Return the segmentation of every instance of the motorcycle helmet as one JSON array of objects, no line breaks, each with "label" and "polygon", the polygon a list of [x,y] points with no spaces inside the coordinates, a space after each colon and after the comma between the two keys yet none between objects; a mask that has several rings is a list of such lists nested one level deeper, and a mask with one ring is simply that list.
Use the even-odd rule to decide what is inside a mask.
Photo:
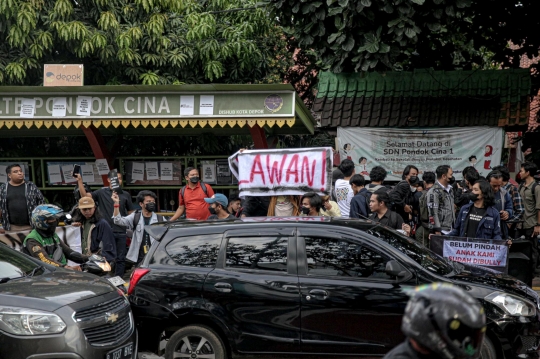
[{"label": "motorcycle helmet", "polygon": [[[33,227],[40,230],[47,231],[51,225],[46,220],[53,218],[57,220],[65,216],[64,211],[59,207],[55,205],[47,204],[37,206],[32,212],[31,220]],[[56,227],[56,225],[53,226]]]},{"label": "motorcycle helmet", "polygon": [[417,287],[413,293],[406,307],[402,323],[402,331],[408,337],[414,339],[417,343],[433,352],[435,356],[445,359],[474,359],[479,358],[486,329],[486,321],[483,307],[479,302],[457,286],[444,283],[433,283],[433,284]]}]

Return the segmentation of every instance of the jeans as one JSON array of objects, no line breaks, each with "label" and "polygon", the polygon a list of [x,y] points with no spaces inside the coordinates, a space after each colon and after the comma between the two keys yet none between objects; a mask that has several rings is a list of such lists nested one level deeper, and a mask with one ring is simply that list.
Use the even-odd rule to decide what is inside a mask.
[{"label": "jeans", "polygon": [[125,272],[125,262],[127,251],[127,237],[125,233],[114,232],[114,236],[116,245],[117,256],[115,266],[115,276],[123,276]]}]

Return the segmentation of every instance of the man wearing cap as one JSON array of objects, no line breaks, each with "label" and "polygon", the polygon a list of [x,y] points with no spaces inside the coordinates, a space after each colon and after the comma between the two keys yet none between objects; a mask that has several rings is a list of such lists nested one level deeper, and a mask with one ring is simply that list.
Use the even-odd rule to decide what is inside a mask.
[{"label": "man wearing cap", "polygon": [[[91,198],[97,203],[99,211],[112,229],[116,244],[117,257],[116,260],[115,275],[119,276],[123,276],[125,269],[125,261],[127,250],[127,227],[113,223],[113,214],[114,204],[112,198],[112,194],[113,192],[111,186],[102,188],[96,191],[90,193],[86,192],[81,176],[78,173],[73,176],[77,179],[79,191],[82,198],[86,197]],[[133,206],[131,197],[127,192],[123,191],[119,196],[120,200],[119,204],[119,211],[122,216],[126,216],[133,211]],[[118,173],[119,184],[122,185],[122,174]]]},{"label": "man wearing cap", "polygon": [[81,227],[81,248],[83,254],[89,256],[93,254],[98,254],[104,256],[110,264],[115,267],[118,258],[115,238],[112,230],[109,224],[97,209],[94,200],[90,197],[82,197],[78,203],[78,207],[73,216],[73,224]]},{"label": "man wearing cap", "polygon": [[227,208],[228,204],[228,200],[226,196],[220,193],[216,193],[213,198],[204,198],[205,202],[209,204],[209,211],[211,215],[208,218],[208,220],[236,219],[236,217],[228,212]]}]

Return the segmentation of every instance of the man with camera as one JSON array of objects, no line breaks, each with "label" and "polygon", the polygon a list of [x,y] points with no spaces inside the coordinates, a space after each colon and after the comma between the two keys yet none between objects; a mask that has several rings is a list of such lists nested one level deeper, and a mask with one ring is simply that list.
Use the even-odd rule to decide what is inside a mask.
[{"label": "man with camera", "polygon": [[[111,185],[90,193],[86,192],[81,175],[76,173],[73,175],[77,180],[81,198],[88,197],[92,198],[97,204],[98,209],[103,218],[108,222],[112,229],[115,241],[117,256],[115,262],[115,276],[123,276],[125,272],[125,261],[127,250],[127,242],[126,227],[113,223],[113,216],[114,204],[112,197],[113,189]],[[118,193],[119,199],[119,208],[120,214],[124,217],[133,211],[133,207],[130,195],[126,192],[116,189],[114,191]],[[122,183],[122,174],[118,172],[118,181],[121,186]]]}]

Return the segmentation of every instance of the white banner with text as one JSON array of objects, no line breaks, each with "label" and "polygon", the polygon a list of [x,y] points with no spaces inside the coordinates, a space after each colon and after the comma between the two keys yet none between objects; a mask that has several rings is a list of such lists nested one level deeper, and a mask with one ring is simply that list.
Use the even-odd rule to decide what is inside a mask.
[{"label": "white banner with text", "polygon": [[322,195],[327,195],[331,192],[332,160],[332,147],[318,148],[281,149],[261,150],[248,150],[240,151],[229,157],[229,167],[238,181],[240,196],[302,195],[308,192],[315,192]]},{"label": "white banner with text", "polygon": [[400,181],[404,168],[408,165],[414,165],[419,168],[421,174],[426,171],[435,171],[437,166],[445,164],[450,165],[454,171],[456,179],[462,179],[461,171],[468,166],[474,166],[482,176],[486,176],[490,172],[492,167],[500,165],[503,147],[504,133],[503,129],[498,127],[476,127],[407,129],[394,128],[338,127],[337,135],[341,160],[347,158],[352,160],[356,165],[356,173],[363,174],[368,180],[370,170],[376,166],[381,166],[388,171],[387,181]]}]

